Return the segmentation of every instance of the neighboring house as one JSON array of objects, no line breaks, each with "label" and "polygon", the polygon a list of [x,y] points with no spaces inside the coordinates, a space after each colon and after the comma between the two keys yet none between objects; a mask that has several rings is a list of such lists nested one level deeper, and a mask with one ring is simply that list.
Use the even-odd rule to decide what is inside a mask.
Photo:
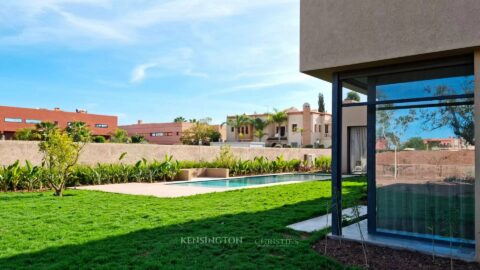
[{"label": "neighboring house", "polygon": [[432,138],[424,139],[423,141],[428,147],[428,149],[435,148],[439,149],[452,150],[456,150],[467,149],[468,147],[466,143],[460,138],[455,138],[449,137],[451,138]]},{"label": "neighboring house", "polygon": [[[311,109],[309,104],[305,103],[302,111],[292,107],[286,110],[288,117],[287,121],[281,125],[270,123],[264,130],[266,135],[260,140],[254,136],[254,127],[250,124],[241,127],[238,131],[232,126],[227,125],[227,142],[236,142],[234,141],[246,142],[259,141],[264,142],[268,146],[274,146],[278,144],[283,145],[288,145],[295,147],[310,145],[314,145],[326,147],[330,147],[331,143],[331,114],[317,111]],[[252,114],[247,116],[251,119],[259,118],[265,121],[268,121],[268,114]],[[236,116],[228,116],[227,121],[232,119]]]},{"label": "neighboring house", "polygon": [[[175,145],[182,144],[181,137],[184,132],[190,128],[194,126],[194,124],[189,122],[182,122],[160,123],[143,123],[140,119],[137,124],[127,125],[123,125],[119,128],[126,130],[129,136],[135,135],[139,135],[144,136],[149,143],[165,145]],[[221,133],[221,137],[224,141],[226,134],[225,128],[219,125],[210,125],[217,131]]]},{"label": "neighboring house", "polygon": [[118,120],[117,116],[113,116],[90,114],[87,111],[79,109],[75,112],[69,112],[63,111],[58,108],[53,110],[43,109],[24,108],[4,106],[0,106],[0,137],[7,140],[13,139],[15,132],[20,129],[25,128],[34,128],[37,123],[46,122],[56,123],[58,127],[63,129],[67,127],[70,122],[85,122],[95,136],[103,136],[107,138],[117,129],[117,124]]},{"label": "neighboring house", "polygon": [[[480,116],[480,105],[476,104],[480,94],[480,1],[460,0],[410,1],[390,1],[368,0],[357,1],[301,0],[300,72],[332,83],[332,234],[346,238],[406,248],[469,260],[480,260],[480,188],[476,187],[480,173],[478,156],[480,149],[470,144],[480,143]],[[368,188],[368,219],[348,229],[342,229],[342,174],[347,172],[348,148],[366,145],[366,165]],[[387,132],[393,134],[403,142],[413,138],[460,137],[469,142],[469,147],[456,151],[445,150],[431,151],[376,151],[376,146],[381,149],[385,146],[378,135]],[[364,119],[367,124],[365,144],[349,145],[345,139],[345,121],[356,122],[344,109],[361,107],[367,108]],[[367,103],[342,103],[344,90],[355,91],[366,96]],[[454,148],[456,142],[439,141]],[[456,225],[445,232],[445,224]],[[358,228],[364,228],[359,237]]]}]

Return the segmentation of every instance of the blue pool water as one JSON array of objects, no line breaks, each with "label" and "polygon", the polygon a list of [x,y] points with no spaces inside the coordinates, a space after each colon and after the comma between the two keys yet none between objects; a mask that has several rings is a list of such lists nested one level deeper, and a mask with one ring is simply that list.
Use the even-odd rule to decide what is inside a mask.
[{"label": "blue pool water", "polygon": [[178,183],[173,183],[170,185],[187,186],[200,187],[231,188],[252,186],[259,185],[277,183],[293,181],[303,181],[322,180],[326,180],[331,178],[331,176],[326,174],[286,174],[284,175],[277,175],[257,176],[237,178],[214,180],[210,180],[190,182]]}]

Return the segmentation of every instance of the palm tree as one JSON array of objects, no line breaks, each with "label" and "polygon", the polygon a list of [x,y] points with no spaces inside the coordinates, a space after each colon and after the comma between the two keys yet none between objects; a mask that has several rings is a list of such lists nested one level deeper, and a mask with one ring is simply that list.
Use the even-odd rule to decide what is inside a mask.
[{"label": "palm tree", "polygon": [[174,120],[175,123],[187,122],[187,121],[183,116],[179,116],[180,117],[176,117]]},{"label": "palm tree", "polygon": [[92,137],[92,134],[89,128],[85,122],[73,122],[69,124],[65,130],[70,137],[71,137],[74,142],[90,142]]},{"label": "palm tree", "polygon": [[130,137],[128,135],[127,131],[123,130],[124,129],[117,128],[113,134],[111,134],[110,142],[115,143],[130,143],[131,141]]},{"label": "palm tree", "polygon": [[280,142],[281,138],[280,129],[281,125],[285,123],[288,119],[288,115],[286,111],[285,110],[281,111],[277,109],[274,109],[274,113],[270,114],[269,117],[269,122],[276,124],[279,130],[279,134],[278,139]]},{"label": "palm tree", "polygon": [[[246,124],[250,123],[250,119],[247,115],[243,114],[244,115],[236,115],[235,118],[231,119],[227,119],[229,120],[225,123],[229,126],[233,127],[235,130],[235,140],[238,141],[239,133],[240,128]],[[222,125],[225,124],[224,122]]]},{"label": "palm tree", "polygon": [[45,140],[50,133],[51,135],[51,132],[58,129],[58,127],[56,123],[46,122],[42,122],[35,125],[36,127],[36,132],[38,133],[41,140]]},{"label": "palm tree", "polygon": [[251,121],[250,122],[254,129],[254,136],[259,139],[259,143],[266,134],[264,131],[264,129],[268,126],[269,122],[267,121],[265,121],[259,118],[254,118],[256,119],[251,119]]}]

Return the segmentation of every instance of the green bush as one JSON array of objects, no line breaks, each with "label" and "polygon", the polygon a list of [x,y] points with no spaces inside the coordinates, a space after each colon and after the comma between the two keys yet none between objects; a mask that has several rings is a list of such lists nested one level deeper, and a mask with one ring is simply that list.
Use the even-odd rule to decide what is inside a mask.
[{"label": "green bush", "polygon": [[96,136],[92,138],[92,141],[96,143],[106,143],[106,138],[103,136]]},{"label": "green bush", "polygon": [[331,157],[326,156],[323,156],[315,158],[315,168],[320,171],[323,172],[330,172],[331,168]]}]

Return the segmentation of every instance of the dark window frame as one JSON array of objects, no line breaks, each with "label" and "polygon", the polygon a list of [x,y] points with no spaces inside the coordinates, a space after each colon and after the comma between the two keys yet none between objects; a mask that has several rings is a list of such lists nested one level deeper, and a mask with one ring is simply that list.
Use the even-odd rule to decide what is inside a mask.
[{"label": "dark window frame", "polygon": [[[386,101],[376,101],[376,77],[386,75],[406,72],[445,68],[457,66],[473,65],[474,63],[472,54],[431,60],[420,61],[380,67],[333,73],[332,78],[332,88],[333,92],[332,105],[332,195],[332,235],[342,235],[342,217],[341,213],[342,187],[342,179],[341,175],[342,165],[341,154],[342,120],[342,107],[367,106],[367,180],[368,184],[367,188],[368,198],[368,232],[372,234],[385,234],[376,231],[376,182],[375,167],[376,163],[375,152],[376,135],[375,130],[377,105],[386,104],[429,101],[437,101],[462,98],[473,98],[475,94],[465,94],[437,97],[424,97],[400,99],[394,99]],[[351,103],[343,104],[343,82],[360,77],[367,77],[368,82],[366,86],[367,102]],[[456,104],[449,103],[448,105],[469,105],[474,104],[473,100],[464,102],[460,102]],[[419,104],[401,106],[401,108],[413,108],[424,105]],[[411,238],[413,237],[394,234],[387,234],[399,238]],[[445,106],[448,104],[444,103],[437,106]],[[432,103],[427,105],[432,108]],[[395,109],[400,107],[398,106],[392,108]]]}]

